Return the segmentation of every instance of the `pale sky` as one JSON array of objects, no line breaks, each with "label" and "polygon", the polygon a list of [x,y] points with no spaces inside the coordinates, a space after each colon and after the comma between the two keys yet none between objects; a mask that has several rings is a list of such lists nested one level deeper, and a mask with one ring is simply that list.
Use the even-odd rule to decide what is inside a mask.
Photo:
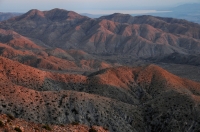
[{"label": "pale sky", "polygon": [[160,7],[160,9],[161,9],[165,7],[174,7],[181,4],[188,3],[200,3],[200,0],[0,0],[0,12],[26,12],[30,10],[31,9],[38,9],[43,11],[45,10],[49,10],[54,8],[58,8],[75,11],[79,13],[91,13],[99,12],[107,10],[121,11],[126,10],[155,10],[155,8]]}]

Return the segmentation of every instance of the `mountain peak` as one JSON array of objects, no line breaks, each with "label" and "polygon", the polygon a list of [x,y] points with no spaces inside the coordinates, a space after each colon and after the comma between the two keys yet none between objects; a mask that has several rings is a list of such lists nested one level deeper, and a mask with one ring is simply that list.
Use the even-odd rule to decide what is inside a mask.
[{"label": "mountain peak", "polygon": [[77,13],[72,11],[68,11],[63,9],[56,8],[48,11],[42,11],[35,9],[33,9],[22,15],[18,17],[12,19],[19,21],[20,20],[34,20],[38,21],[42,20],[43,22],[43,20],[47,21],[45,20],[58,21],[68,20],[81,19],[87,18],[89,17],[82,16]]},{"label": "mountain peak", "polygon": [[44,19],[45,17],[43,12],[39,10],[35,9],[33,9],[24,14],[18,17],[13,18],[13,19],[18,20],[31,20],[36,19],[34,20]]},{"label": "mountain peak", "polygon": [[28,11],[27,14],[41,14],[43,12],[37,9],[32,9]]},{"label": "mountain peak", "polygon": [[44,12],[46,17],[51,20],[66,20],[77,19],[88,18],[83,16],[82,16],[79,14],[75,12],[62,9],[56,8],[49,11],[46,11]]},{"label": "mountain peak", "polygon": [[105,19],[117,22],[124,23],[131,21],[132,22],[133,21],[133,17],[132,16],[128,14],[115,13],[110,15],[100,17],[100,19]]},{"label": "mountain peak", "polygon": [[44,13],[42,11],[35,9],[33,9],[24,14],[24,16],[29,17],[37,16],[42,17],[44,17]]}]

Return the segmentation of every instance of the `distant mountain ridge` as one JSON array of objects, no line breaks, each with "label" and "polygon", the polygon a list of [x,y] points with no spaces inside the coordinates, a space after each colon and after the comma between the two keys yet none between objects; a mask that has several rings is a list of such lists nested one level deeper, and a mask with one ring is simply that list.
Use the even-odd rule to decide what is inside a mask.
[{"label": "distant mountain ridge", "polygon": [[0,21],[2,21],[10,19],[10,18],[22,15],[22,13],[8,13],[0,12]]},{"label": "distant mountain ridge", "polygon": [[92,19],[78,14],[74,12],[56,8],[49,11],[41,11],[34,9],[22,15],[0,23],[0,28],[7,30],[12,30],[22,35],[37,41],[36,43],[40,41],[45,45],[54,48],[71,49],[82,50],[88,53],[100,55],[104,54],[117,55],[115,54],[130,55],[140,58],[149,58],[164,57],[176,53],[188,55],[193,54],[200,54],[200,25],[195,23],[189,22],[185,20],[148,16],[139,16],[133,17],[127,14],[121,14],[117,13],[110,15],[101,17],[97,19]]},{"label": "distant mountain ridge", "polygon": [[[173,8],[173,10],[178,10],[180,12],[181,11],[186,12],[190,12],[197,11],[200,9],[200,3],[193,3],[189,4],[186,4],[180,5],[176,7]],[[187,8],[187,11],[186,10]]]},{"label": "distant mountain ridge", "polygon": [[46,19],[47,20],[54,21],[71,20],[76,20],[80,19],[87,18],[87,17],[82,16],[72,11],[68,11],[63,9],[54,8],[56,9],[53,9],[49,11],[42,11],[35,9],[33,9],[22,15],[18,17],[16,17],[10,20],[18,20],[16,21],[25,20],[30,20],[41,21]]},{"label": "distant mountain ridge", "polygon": [[[184,4],[174,7],[165,9],[170,11],[171,12],[157,13],[149,13],[149,15],[164,17],[170,17],[179,19],[183,19],[194,22],[200,24],[200,3],[199,2],[195,3],[192,3]],[[158,9],[161,10],[163,9]]]}]

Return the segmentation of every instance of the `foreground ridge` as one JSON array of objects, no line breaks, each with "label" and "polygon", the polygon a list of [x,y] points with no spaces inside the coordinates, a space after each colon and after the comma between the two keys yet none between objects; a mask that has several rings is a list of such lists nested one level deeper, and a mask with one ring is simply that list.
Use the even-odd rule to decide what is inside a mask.
[{"label": "foreground ridge", "polygon": [[6,131],[13,132],[17,131],[26,132],[46,132],[50,131],[57,132],[71,132],[75,131],[84,132],[93,131],[91,130],[98,132],[106,132],[109,130],[104,130],[106,129],[98,126],[93,126],[91,127],[77,123],[78,122],[74,122],[71,124],[61,124],[57,125],[43,124],[38,124],[31,122],[26,121],[22,119],[16,118],[15,118],[10,114],[4,115],[6,114],[1,114],[0,117],[0,131]]},{"label": "foreground ridge", "polygon": [[[69,124],[75,122],[89,126],[101,126],[111,131],[118,131],[122,132],[129,131],[157,131],[165,129],[167,131],[173,130],[182,131],[188,130],[192,126],[194,131],[199,130],[199,108],[200,102],[199,98],[200,92],[200,83],[195,82],[178,77],[155,65],[150,65],[138,67],[128,67],[124,66],[105,69],[88,75],[71,74],[59,73],[44,71],[21,64],[15,61],[0,57],[1,80],[0,87],[0,98],[1,104],[0,109],[1,113],[9,113],[17,118],[22,118],[28,121],[47,124]],[[188,125],[183,126],[186,122]]]}]

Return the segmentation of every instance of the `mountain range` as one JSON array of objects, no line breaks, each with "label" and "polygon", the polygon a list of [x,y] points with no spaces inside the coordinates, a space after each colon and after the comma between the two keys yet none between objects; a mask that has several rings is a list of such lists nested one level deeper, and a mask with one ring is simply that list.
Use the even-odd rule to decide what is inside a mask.
[{"label": "mountain range", "polygon": [[54,9],[52,10],[43,12],[38,10],[32,10],[19,17],[16,17],[0,23],[0,28],[7,30],[12,30],[24,36],[34,40],[36,44],[41,42],[43,44],[54,48],[71,49],[83,50],[91,54],[116,54],[131,55],[137,57],[145,58],[156,57],[164,57],[173,53],[186,54],[190,54],[192,53],[199,54],[200,42],[199,40],[200,36],[200,25],[184,20],[147,16],[132,17],[132,16],[124,14],[114,14],[107,16],[101,17],[98,19],[92,19],[78,14],[74,12],[58,9]]},{"label": "mountain range", "polygon": [[200,16],[199,18],[200,14],[200,3],[187,3],[189,4],[185,4],[170,8],[165,9],[171,12],[159,13],[152,13],[148,14],[151,15],[163,17],[171,17],[181,19],[183,19],[197,23],[200,23],[200,18],[199,20]]},{"label": "mountain range", "polygon": [[[129,15],[133,16],[144,15],[149,15],[163,17],[168,17],[173,18],[184,19],[188,21],[191,21],[200,24],[200,3],[196,2],[198,3],[191,3],[181,4],[177,6],[178,5],[174,5],[170,7],[162,7],[158,6],[152,7],[135,7],[133,8],[132,6],[126,9],[125,11],[133,11],[133,12],[133,13]],[[82,13],[82,15],[87,16],[91,18],[98,18],[102,16],[104,16],[107,14],[93,14],[92,12],[90,13]],[[147,11],[147,13],[142,13],[143,10]],[[123,10],[121,9],[122,11],[120,12],[123,12]],[[135,14],[134,11],[135,11],[136,11]],[[141,11],[141,13],[138,12]],[[149,10],[149,14],[148,12]],[[152,12],[153,10],[153,14]]]},{"label": "mountain range", "polygon": [[[134,17],[130,15],[117,13],[95,19],[80,15],[75,12],[56,8],[49,11],[40,11],[36,9],[31,10],[24,14],[0,22],[0,99],[1,103],[0,108],[0,130],[29,129],[17,122],[22,122],[36,127],[30,129],[42,129],[48,126],[52,127],[55,132],[67,130],[74,130],[81,129],[84,131],[109,131],[113,132],[160,131],[200,131],[200,82],[194,82],[199,80],[200,36],[200,25],[189,21],[171,18],[156,17],[147,15]],[[12,116],[18,121],[10,121]],[[17,128],[12,123],[18,125]]]},{"label": "mountain range", "polygon": [[3,21],[11,18],[17,16],[22,15],[22,13],[13,13],[7,12],[9,13],[0,12],[0,21]]}]

